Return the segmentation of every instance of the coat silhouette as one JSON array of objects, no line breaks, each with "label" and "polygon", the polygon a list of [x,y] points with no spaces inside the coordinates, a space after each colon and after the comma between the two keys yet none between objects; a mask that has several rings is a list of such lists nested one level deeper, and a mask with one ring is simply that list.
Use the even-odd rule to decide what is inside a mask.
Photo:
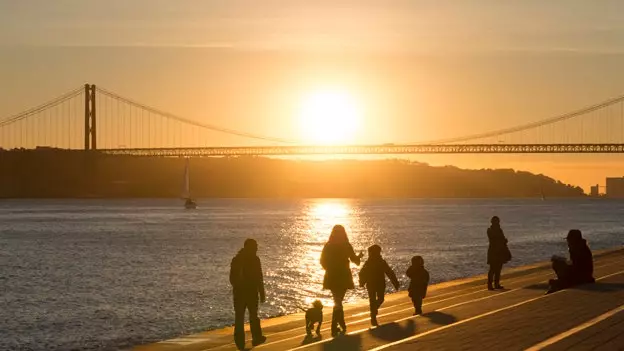
[{"label": "coat silhouette", "polygon": [[582,234],[580,230],[570,230],[566,239],[568,244],[571,264],[568,264],[563,258],[553,257],[552,262],[552,266],[557,276],[557,280],[550,280],[550,288],[548,292],[552,292],[579,284],[592,283],[595,281],[593,274],[593,256],[586,240],[582,238]]},{"label": "coat silhouette", "polygon": [[234,337],[236,345],[240,349],[245,349],[245,343],[244,320],[246,310],[249,310],[249,319],[252,336],[252,344],[256,345],[260,344],[266,340],[262,333],[260,322],[258,315],[258,302],[265,302],[265,294],[262,270],[260,260],[256,254],[257,250],[257,244],[255,240],[251,239],[247,239],[243,247],[231,261],[230,274],[230,282],[233,288],[233,298],[235,313],[235,324]]},{"label": "coat silhouette", "polygon": [[507,245],[508,240],[506,238],[500,225],[500,219],[495,215],[491,220],[491,225],[487,230],[488,241],[489,241],[487,256],[487,262],[490,267],[488,274],[488,280],[487,285],[489,290],[496,288],[500,289],[503,288],[500,284],[500,278],[503,265],[511,260],[511,253]]},{"label": "coat silhouette", "polygon": [[593,256],[586,240],[582,238],[579,230],[577,236],[573,233],[569,242],[569,249],[570,259],[572,263],[571,268],[572,281],[580,283],[593,282],[595,281],[593,275]]},{"label": "coat silhouette", "polygon": [[349,262],[350,260],[359,266],[360,262],[360,257],[356,255],[353,248],[349,242],[335,242],[337,243],[328,242],[324,247],[321,254],[320,262],[325,271],[323,283],[323,289],[336,290],[341,290],[354,289],[354,284]]},{"label": "coat silhouette", "polygon": [[494,222],[487,230],[487,234],[489,243],[487,255],[487,264],[494,265],[500,264],[501,265],[510,261],[511,259],[511,254],[509,250],[507,245],[508,241],[504,234],[499,222],[498,223],[495,219]]},{"label": "coat silhouette", "polygon": [[364,264],[359,274],[360,286],[364,287],[365,286],[369,289],[381,289],[385,290],[386,284],[386,276],[389,278],[395,289],[399,289],[399,282],[394,272],[380,254],[381,250],[378,245],[373,245],[369,250],[369,258]]},{"label": "coat silhouette", "polygon": [[408,289],[408,295],[412,300],[415,310],[415,314],[422,314],[422,300],[426,297],[430,276],[428,271],[424,267],[424,261],[421,256],[414,256],[411,261],[411,265],[406,272],[406,276],[411,279]]},{"label": "coat silhouette", "polygon": [[359,274],[360,287],[366,286],[369,297],[371,320],[371,325],[378,326],[376,318],[379,307],[383,304],[385,297],[386,281],[385,277],[388,276],[397,291],[400,285],[396,275],[381,255],[381,246],[374,245],[368,248],[369,257],[363,266]]},{"label": "coat silhouette", "polygon": [[422,266],[415,266],[411,265],[406,272],[406,276],[410,278],[410,283],[408,289],[408,297],[418,297],[422,298],[426,297],[428,285],[430,278],[429,272]]},{"label": "coat silhouette", "polygon": [[349,260],[359,266],[362,255],[356,255],[348,239],[345,228],[340,225],[335,225],[332,229],[330,236],[321,253],[320,262],[325,272],[323,283],[323,289],[327,289],[331,290],[334,303],[332,315],[331,330],[333,337],[339,333],[346,333],[346,325],[342,303],[347,290],[354,288],[353,280],[351,270],[349,266]]}]

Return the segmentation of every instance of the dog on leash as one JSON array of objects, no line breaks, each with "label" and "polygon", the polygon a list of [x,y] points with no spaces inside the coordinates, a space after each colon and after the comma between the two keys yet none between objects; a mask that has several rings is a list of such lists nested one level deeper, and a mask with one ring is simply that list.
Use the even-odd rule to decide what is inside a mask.
[{"label": "dog on leash", "polygon": [[305,312],[306,327],[306,331],[307,335],[311,335],[314,329],[315,324],[317,324],[316,329],[316,334],[320,337],[320,331],[323,320],[323,303],[319,300],[315,300],[312,304],[310,308],[306,309],[302,307],[298,308]]}]

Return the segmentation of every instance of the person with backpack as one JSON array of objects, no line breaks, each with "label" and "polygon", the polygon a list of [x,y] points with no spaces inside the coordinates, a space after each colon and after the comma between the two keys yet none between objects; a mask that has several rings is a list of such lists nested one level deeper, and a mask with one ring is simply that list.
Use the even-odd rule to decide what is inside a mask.
[{"label": "person with backpack", "polygon": [[258,248],[257,242],[253,239],[248,239],[244,242],[244,246],[231,261],[230,276],[230,282],[233,288],[233,298],[235,314],[235,320],[234,339],[238,349],[245,350],[245,340],[244,321],[246,309],[249,311],[249,320],[252,337],[252,345],[256,346],[265,342],[266,338],[262,333],[260,321],[258,314],[258,303],[265,303],[265,294],[262,269],[259,257],[256,255]]}]

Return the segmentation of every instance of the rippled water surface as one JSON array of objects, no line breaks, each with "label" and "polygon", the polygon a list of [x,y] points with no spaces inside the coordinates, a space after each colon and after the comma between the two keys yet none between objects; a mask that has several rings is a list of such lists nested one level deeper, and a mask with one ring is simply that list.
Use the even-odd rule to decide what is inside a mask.
[{"label": "rippled water surface", "polygon": [[[183,211],[181,202],[174,200],[58,200],[32,201],[0,200],[0,285],[2,308],[0,319],[0,349],[20,350],[118,349],[230,324],[233,320],[228,275],[230,261],[247,237],[258,239],[268,297],[261,309],[263,317],[295,312],[295,306],[319,298],[330,304],[329,294],[321,290],[322,271],[318,262],[322,246],[334,224],[345,224],[355,250],[364,250],[374,242],[382,246],[384,256],[405,283],[404,272],[412,255],[422,254],[435,282],[483,273],[486,269],[485,260],[487,241],[485,233],[490,215],[500,215],[514,258],[511,267],[548,259],[553,253],[566,254],[564,235],[571,228],[581,228],[594,250],[623,245],[624,202],[594,200],[204,200],[196,211]],[[364,291],[349,292],[348,300],[364,297]]]}]

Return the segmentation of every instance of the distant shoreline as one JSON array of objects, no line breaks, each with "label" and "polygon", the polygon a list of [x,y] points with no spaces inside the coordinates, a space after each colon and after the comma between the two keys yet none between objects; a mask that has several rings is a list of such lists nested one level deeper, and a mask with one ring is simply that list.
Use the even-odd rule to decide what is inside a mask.
[{"label": "distant shoreline", "polygon": [[[201,202],[203,200],[321,200],[325,199],[330,200],[541,200],[541,197],[322,197],[320,196],[316,197],[312,196],[308,197],[242,197],[198,197],[193,199]],[[184,201],[184,199],[177,197],[152,197],[148,196],[142,197],[99,197],[95,196],[73,197],[35,197],[0,197],[0,201],[5,200],[177,200]],[[542,200],[546,202],[552,200],[587,200],[622,201],[624,198],[594,197],[586,195],[582,196],[552,197]]]},{"label": "distant shoreline", "polygon": [[[267,198],[290,199],[315,198],[539,198],[566,198],[587,196],[580,187],[563,183],[544,175],[510,169],[461,169],[453,166],[435,167],[427,164],[400,159],[366,160],[326,160],[322,161],[278,159],[258,157],[223,157],[219,158],[196,158],[189,161],[190,195],[195,198]],[[86,157],[84,153],[60,150],[0,151],[0,198],[181,198],[185,186],[186,162],[185,158],[122,156],[96,154]]]}]

